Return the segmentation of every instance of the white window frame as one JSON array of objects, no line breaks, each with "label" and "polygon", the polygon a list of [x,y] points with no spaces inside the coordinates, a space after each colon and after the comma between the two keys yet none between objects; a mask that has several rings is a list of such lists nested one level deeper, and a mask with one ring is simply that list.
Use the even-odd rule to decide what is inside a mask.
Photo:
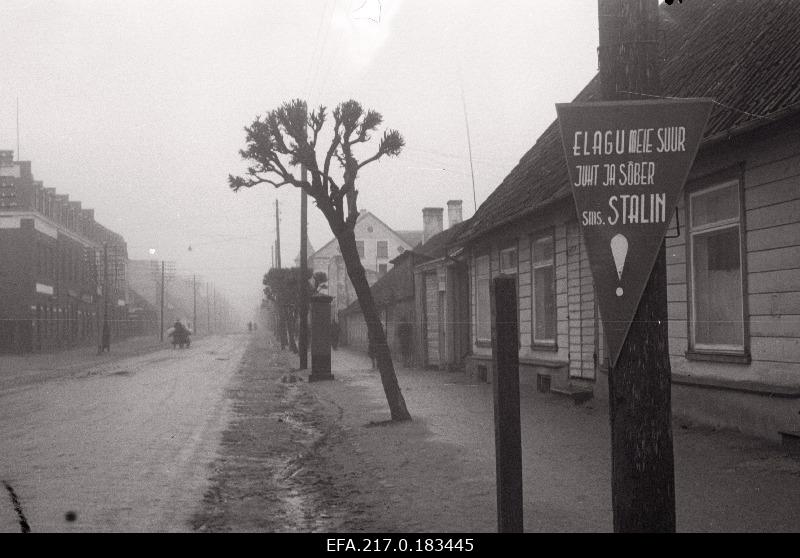
[{"label": "white window frame", "polygon": [[[377,240],[376,247],[377,259],[388,259],[389,249],[389,244],[388,240]],[[382,242],[386,246],[385,255],[381,255],[380,247]]]},{"label": "white window frame", "polygon": [[[517,245],[513,245],[515,246],[510,246],[499,251],[499,262],[500,270],[502,274],[513,275],[518,275],[518,266],[519,262],[518,255],[519,257]],[[503,267],[504,258],[504,254],[513,253],[514,253],[514,262],[513,266]]]},{"label": "white window frame", "polygon": [[[557,342],[557,320],[556,287],[555,283],[556,279],[555,258],[555,235],[553,229],[535,234],[531,237],[531,334],[533,345],[555,346]],[[552,268],[553,283],[552,285],[554,314],[552,317],[554,338],[536,338],[536,270],[548,267]],[[546,261],[536,262],[535,253],[535,248],[536,242],[545,238],[549,238],[551,242],[551,251],[550,256]]]},{"label": "white window frame", "polygon": [[[692,349],[705,352],[734,353],[741,354],[746,352],[747,342],[747,331],[745,327],[745,310],[744,261],[745,255],[742,248],[742,215],[741,182],[737,177],[700,189],[689,194],[688,215],[688,238],[689,248],[688,253],[690,300],[690,341]],[[742,338],[742,345],[723,344],[715,345],[696,342],[697,318],[697,298],[695,292],[695,236],[707,233],[728,229],[738,227],[739,255],[739,293],[741,302]],[[731,187],[735,185],[735,195],[738,210],[736,216],[695,227],[693,209],[694,200],[713,191]]]},{"label": "white window frame", "polygon": [[[475,314],[475,337],[477,342],[486,343],[491,341],[491,303],[490,298],[491,294],[490,290],[491,274],[491,260],[489,254],[485,254],[475,258],[475,275],[476,279],[475,284],[476,287],[475,296],[476,309]],[[489,325],[488,332],[488,336],[484,338],[480,336],[481,311],[480,296],[480,290],[484,279],[485,281],[484,287],[487,291],[486,321]],[[482,262],[486,262],[485,268],[487,273],[481,275]]]}]

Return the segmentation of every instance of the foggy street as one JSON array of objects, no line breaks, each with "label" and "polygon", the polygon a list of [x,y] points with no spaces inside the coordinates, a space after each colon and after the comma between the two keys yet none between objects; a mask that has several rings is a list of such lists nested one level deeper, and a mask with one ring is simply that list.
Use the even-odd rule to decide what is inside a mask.
[{"label": "foggy street", "polygon": [[[213,455],[216,437],[225,420],[224,389],[236,368],[246,345],[242,335],[200,337],[186,350],[166,348],[124,358],[92,357],[103,361],[98,365],[83,366],[66,358],[56,369],[38,371],[39,381],[13,386],[8,377],[36,377],[35,370],[22,374],[8,369],[11,359],[3,359],[5,381],[0,396],[0,477],[14,489],[32,531],[159,531],[186,530],[184,522],[193,504],[201,498],[206,474],[205,466]],[[3,494],[0,527],[4,531],[18,531],[7,494]],[[66,512],[75,512],[76,521],[66,521]]]},{"label": "foggy street", "polygon": [[[800,0],[585,0],[530,2],[336,0],[207,2],[9,1],[0,3],[0,47],[7,61],[0,90],[0,533],[292,533],[329,551],[431,551],[466,551],[472,533],[577,533],[800,532]],[[395,533],[382,548],[353,548],[348,533]],[[421,536],[409,547],[412,533],[461,533],[465,538]]]}]

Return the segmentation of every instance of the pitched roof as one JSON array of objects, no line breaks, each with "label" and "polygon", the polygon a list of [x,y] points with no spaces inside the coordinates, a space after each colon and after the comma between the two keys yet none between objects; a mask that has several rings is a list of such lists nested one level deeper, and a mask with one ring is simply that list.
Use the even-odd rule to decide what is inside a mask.
[{"label": "pitched roof", "polygon": [[[391,303],[415,297],[414,296],[413,279],[413,269],[407,264],[396,265],[391,269],[370,287],[376,306],[380,308]],[[342,312],[346,314],[361,312],[361,307],[357,298],[346,308]]]},{"label": "pitched roof", "polygon": [[[361,210],[358,218],[356,221],[357,225],[359,223],[368,217],[371,217],[393,234],[411,247],[415,246],[421,239],[422,235],[422,231],[396,231],[371,212],[366,210]],[[309,258],[314,258],[336,242],[336,238],[334,237],[319,249],[313,252],[309,251]],[[417,234],[419,238],[416,237]]]},{"label": "pitched roof", "polygon": [[446,249],[458,238],[459,234],[469,226],[469,219],[456,224],[430,238],[425,244],[419,245],[414,248],[414,253],[419,254],[431,259],[438,259],[446,256]]},{"label": "pitched roof", "polygon": [[421,230],[397,230],[396,233],[400,236],[412,247],[417,246],[422,240],[424,232]]},{"label": "pitched roof", "polygon": [[[675,6],[660,5],[660,15],[666,56],[661,71],[662,95],[672,97],[712,97],[716,102],[704,135],[705,139],[768,122],[800,110],[800,2],[796,0],[703,0]],[[555,120],[470,219],[470,225],[459,236],[459,241],[466,241],[571,195],[558,125]],[[577,102],[598,101],[598,83],[597,76],[575,97]]]}]

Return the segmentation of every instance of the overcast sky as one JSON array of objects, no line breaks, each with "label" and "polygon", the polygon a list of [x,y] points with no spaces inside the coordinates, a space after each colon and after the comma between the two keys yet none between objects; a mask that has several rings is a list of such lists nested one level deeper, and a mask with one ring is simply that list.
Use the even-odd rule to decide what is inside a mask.
[{"label": "overcast sky", "polygon": [[[408,144],[399,158],[383,159],[361,173],[359,203],[396,229],[422,229],[421,208],[445,205],[448,199],[463,199],[465,219],[474,212],[462,89],[469,121],[478,205],[482,203],[555,117],[554,103],[570,101],[597,70],[597,0],[528,0],[496,2],[456,0],[170,1],[104,0],[44,1],[3,0],[0,4],[0,149],[17,149],[16,101],[19,97],[21,160],[32,160],[34,177],[94,209],[96,220],[126,237],[130,258],[162,258],[176,261],[178,269],[208,277],[243,310],[252,311],[261,299],[261,278],[269,266],[275,228],[274,199],[280,199],[283,265],[293,262],[299,250],[299,192],[285,187],[278,191],[266,186],[233,194],[225,178],[244,169],[237,151],[243,147],[243,127],[282,102],[297,97],[330,107],[351,97],[384,114],[384,125],[401,130]],[[309,206],[309,238],[317,248],[333,237],[314,205]]]}]

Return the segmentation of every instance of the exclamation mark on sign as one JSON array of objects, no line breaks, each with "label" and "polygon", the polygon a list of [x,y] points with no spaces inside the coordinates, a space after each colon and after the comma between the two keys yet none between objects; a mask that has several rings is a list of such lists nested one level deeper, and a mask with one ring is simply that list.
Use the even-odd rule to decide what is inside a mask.
[{"label": "exclamation mark on sign", "polygon": [[[611,239],[610,244],[619,280],[621,281],[621,275],[622,275],[628,250],[628,242],[625,236],[618,234]],[[624,291],[621,287],[617,287],[616,294],[618,297],[622,296]]]}]

